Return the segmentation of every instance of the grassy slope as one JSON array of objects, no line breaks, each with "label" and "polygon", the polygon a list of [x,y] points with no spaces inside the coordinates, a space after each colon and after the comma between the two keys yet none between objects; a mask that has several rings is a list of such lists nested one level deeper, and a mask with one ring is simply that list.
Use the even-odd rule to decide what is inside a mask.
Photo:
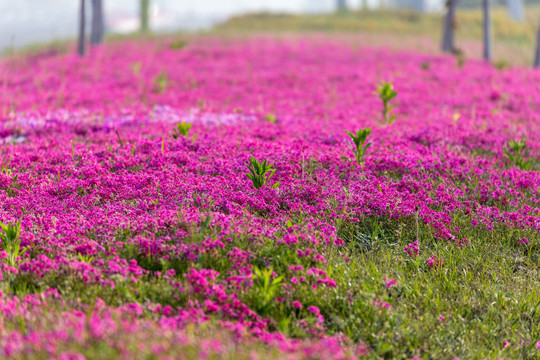
[{"label": "grassy slope", "polygon": [[[305,288],[304,298],[321,309],[328,319],[329,333],[344,332],[354,339],[369,343],[373,348],[372,358],[404,358],[429,353],[435,360],[459,356],[466,358],[494,358],[500,356],[512,358],[536,358],[535,339],[540,339],[539,315],[538,249],[525,249],[514,246],[517,235],[502,226],[491,231],[472,226],[466,216],[455,217],[455,226],[462,226],[462,236],[471,239],[471,246],[462,247],[435,241],[429,230],[418,226],[414,220],[365,219],[358,228],[342,227],[341,234],[352,243],[346,252],[339,254],[333,249],[325,249],[329,268],[338,285],[336,290],[314,293]],[[417,34],[432,33],[433,37],[426,37],[436,43],[440,20],[432,16],[415,23],[413,14],[395,23],[395,16],[384,13],[373,13],[370,21],[360,21],[366,12],[342,17],[322,16],[311,17],[255,16],[234,19],[220,27],[216,31],[234,34],[249,28],[265,32],[278,29],[292,31],[318,30],[377,31],[403,32],[409,38],[415,38]],[[160,303],[174,303],[165,282],[143,282],[135,289],[77,288],[76,284],[59,284],[45,278],[43,286],[65,287],[63,293],[90,300],[97,294],[112,304],[150,299]],[[286,273],[292,252],[288,249],[270,244],[259,244],[258,248],[239,238],[238,242],[229,244],[223,251],[224,255],[233,247],[245,248],[259,255],[276,259],[274,270],[280,274]],[[523,26],[506,35],[496,32],[497,38],[508,39],[509,44],[522,42],[530,46],[533,34]],[[403,254],[403,245],[418,233],[425,254],[413,260]],[[202,259],[202,266],[225,273],[231,264]],[[424,263],[433,254],[444,260],[445,266],[430,271]],[[272,313],[264,314],[278,321],[292,316],[288,309],[276,307]],[[257,300],[256,290],[242,295],[245,302],[255,307]],[[387,289],[380,279],[385,276],[395,278],[400,285]],[[376,299],[387,303],[393,308],[392,313],[371,305]],[[503,350],[503,343],[510,338],[524,340],[524,347],[515,342]],[[157,259],[155,264],[150,261],[147,267],[161,269],[165,266]],[[470,14],[470,24],[475,24],[478,31],[478,19]],[[342,254],[351,258],[350,262],[344,262]],[[379,35],[364,35],[368,38],[377,39]],[[362,242],[353,241],[360,233]],[[536,234],[519,234],[533,238]],[[124,254],[127,258],[136,256],[132,254]],[[174,268],[174,264],[168,264],[167,268]]]},{"label": "grassy slope", "polygon": [[[422,15],[412,11],[360,11],[341,14],[297,15],[252,14],[233,18],[217,27],[215,31],[222,34],[263,33],[311,33],[315,32],[356,34],[367,45],[387,46],[391,48],[408,49],[435,52],[439,51],[442,27],[442,15],[434,14]],[[512,21],[504,8],[496,7],[493,11],[494,60],[515,65],[528,65],[532,62],[539,14],[539,7],[529,6],[526,11],[527,19],[522,23]],[[459,9],[457,17],[457,46],[465,51],[466,56],[476,58],[481,56],[482,23],[483,19],[480,11],[476,9]]]}]

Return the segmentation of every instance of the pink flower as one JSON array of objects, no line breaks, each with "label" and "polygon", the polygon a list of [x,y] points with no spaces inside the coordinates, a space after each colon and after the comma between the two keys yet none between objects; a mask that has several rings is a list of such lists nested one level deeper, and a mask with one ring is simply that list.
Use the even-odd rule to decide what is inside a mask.
[{"label": "pink flower", "polygon": [[297,308],[298,309],[302,309],[303,307],[303,305],[298,301],[294,301],[293,303],[293,307]]},{"label": "pink flower", "polygon": [[412,243],[408,244],[410,245],[405,246],[404,250],[407,254],[408,256],[417,255],[418,255],[419,251],[418,241],[417,240]]},{"label": "pink flower", "polygon": [[383,281],[385,281],[385,285],[387,288],[391,288],[391,287],[399,285],[395,279],[390,279],[385,277],[384,279],[383,277]]},{"label": "pink flower", "polygon": [[388,310],[392,309],[391,308],[390,304],[385,302],[382,302],[377,299],[375,299],[373,303],[373,305],[380,308],[384,308]]},{"label": "pink flower", "polygon": [[308,311],[318,316],[319,314],[320,316],[320,311],[317,307],[313,306],[309,306],[308,309]]},{"label": "pink flower", "polygon": [[441,265],[442,265],[442,260],[440,259],[435,255],[433,255],[425,262],[429,267],[431,269],[435,268]]},{"label": "pink flower", "polygon": [[520,239],[517,243],[520,245],[528,246],[530,243],[528,239],[524,237]]}]

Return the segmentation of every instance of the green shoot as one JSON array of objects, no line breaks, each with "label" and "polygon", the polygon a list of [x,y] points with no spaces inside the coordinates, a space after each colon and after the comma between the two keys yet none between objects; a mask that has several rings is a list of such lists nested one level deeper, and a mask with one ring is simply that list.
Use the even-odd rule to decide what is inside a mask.
[{"label": "green shoot", "polygon": [[527,159],[530,153],[530,152],[527,148],[527,144],[525,140],[522,139],[521,141],[510,140],[506,145],[504,152],[505,155],[508,160],[517,167],[522,170],[530,170],[531,164]]},{"label": "green shoot", "polygon": [[118,130],[115,129],[115,132],[117,136],[119,143],[121,146],[121,148],[124,148],[124,144],[122,140],[118,131]]},{"label": "green shoot", "polygon": [[187,137],[188,133],[192,126],[192,123],[186,123],[182,121],[181,123],[177,124],[176,129],[173,131],[172,136],[174,139],[178,139],[180,136]]},{"label": "green shoot", "polygon": [[29,249],[27,248],[21,250],[20,244],[21,242],[19,238],[21,231],[21,224],[19,220],[14,224],[5,224],[0,222],[0,226],[4,232],[0,234],[0,239],[2,242],[1,246],[3,250],[7,252],[7,262],[9,266],[16,268],[18,267],[18,258],[22,256]]},{"label": "green shoot", "polygon": [[364,164],[364,158],[366,155],[368,150],[371,146],[371,142],[366,142],[367,138],[371,132],[371,128],[366,128],[357,131],[356,134],[346,131],[346,132],[351,138],[354,144],[348,144],[352,151],[355,157],[357,164],[362,165]]},{"label": "green shoot", "polygon": [[[246,174],[253,183],[254,188],[258,189],[266,184],[270,179],[273,175],[276,170],[273,166],[273,164],[267,164],[267,160],[265,160],[261,163],[256,159],[252,156],[250,159],[250,164],[247,165],[248,169],[251,172]],[[279,182],[274,183],[271,187],[275,189],[279,186]]]},{"label": "green shoot", "polygon": [[277,118],[274,114],[270,114],[270,113],[266,115],[266,121],[273,123],[277,123]]},{"label": "green shoot", "polygon": [[157,76],[155,77],[153,81],[154,85],[153,89],[155,93],[162,94],[166,91],[168,84],[169,83],[167,74],[163,72],[162,72]]},{"label": "green shoot", "polygon": [[5,155],[2,159],[1,170],[0,168],[0,173],[7,175],[11,175],[12,173],[11,162],[11,158],[6,156]]},{"label": "green shoot", "polygon": [[89,255],[83,255],[79,253],[78,256],[80,261],[83,262],[90,264],[93,261],[94,257]]},{"label": "green shoot", "polygon": [[264,316],[270,310],[275,303],[274,299],[277,297],[283,277],[281,276],[272,279],[272,275],[273,271],[272,268],[264,269],[260,269],[254,265],[253,284],[254,288],[256,291],[256,312]]},{"label": "green shoot", "polygon": [[383,118],[384,122],[388,124],[392,124],[396,118],[396,114],[391,114],[392,110],[394,109],[395,105],[391,105],[390,102],[397,96],[397,92],[393,89],[393,84],[384,81],[379,85],[377,87],[377,93],[379,97],[383,103]]}]

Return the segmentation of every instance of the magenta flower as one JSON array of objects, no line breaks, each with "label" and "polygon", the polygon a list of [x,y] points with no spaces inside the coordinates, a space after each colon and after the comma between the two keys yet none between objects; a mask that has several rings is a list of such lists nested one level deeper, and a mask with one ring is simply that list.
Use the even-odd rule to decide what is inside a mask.
[{"label": "magenta flower", "polygon": [[385,286],[388,288],[399,285],[395,279],[390,279],[386,277],[384,279],[383,277],[383,282],[385,282]]},{"label": "magenta flower", "polygon": [[309,306],[308,309],[308,311],[316,315],[317,316],[321,315],[320,314],[320,309],[319,311],[318,307],[314,306]]},{"label": "magenta flower", "polygon": [[435,255],[433,255],[425,262],[429,267],[431,269],[435,268],[441,265],[442,265],[442,260]]},{"label": "magenta flower", "polygon": [[417,240],[405,246],[404,250],[407,254],[408,256],[417,255],[418,255],[419,251],[418,241]]}]

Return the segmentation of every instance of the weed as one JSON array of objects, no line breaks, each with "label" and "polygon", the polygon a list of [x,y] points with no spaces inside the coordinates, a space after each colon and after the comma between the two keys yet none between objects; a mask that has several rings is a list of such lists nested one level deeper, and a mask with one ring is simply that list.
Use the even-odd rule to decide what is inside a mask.
[{"label": "weed", "polygon": [[[273,166],[273,164],[268,164],[266,159],[261,164],[253,155],[250,159],[250,164],[247,165],[248,169],[251,173],[246,173],[247,177],[252,181],[255,189],[258,189],[266,184],[270,179],[273,175],[276,170]],[[281,183],[277,182],[270,186],[275,189]]]},{"label": "weed", "polygon": [[5,224],[0,222],[0,226],[4,232],[0,234],[0,239],[2,242],[1,248],[7,253],[7,262],[9,266],[16,268],[18,267],[18,258],[24,255],[28,248],[22,249],[22,251],[20,246],[21,242],[19,238],[21,231],[21,224],[19,220],[15,223]]},{"label": "weed", "polygon": [[368,150],[371,146],[371,142],[366,143],[367,139],[371,132],[371,128],[364,129],[358,130],[356,134],[346,131],[346,132],[351,138],[354,144],[348,144],[352,151],[355,157],[357,164],[362,165],[364,164],[364,158],[366,155]]},{"label": "weed", "polygon": [[265,120],[266,118],[266,121],[273,123],[277,123],[278,119],[277,118],[274,114],[267,114]]},{"label": "weed", "polygon": [[517,167],[522,170],[530,170],[531,165],[527,158],[528,158],[530,152],[527,148],[527,144],[525,140],[522,139],[521,141],[510,140],[506,145],[505,150],[504,148],[504,153],[506,157],[511,163]]},{"label": "weed", "polygon": [[94,259],[94,257],[89,255],[86,255],[78,254],[78,257],[81,262],[84,262],[90,264]]},{"label": "weed", "polygon": [[175,128],[171,136],[175,139],[178,139],[180,136],[187,137],[188,133],[192,126],[192,123],[187,123],[182,121],[181,123],[177,124],[176,129]]},{"label": "weed", "polygon": [[383,118],[384,122],[388,124],[392,124],[396,118],[396,114],[391,114],[391,113],[395,106],[390,104],[392,100],[396,98],[398,93],[394,89],[393,84],[384,81],[379,85],[377,87],[377,93],[379,97],[383,103]]},{"label": "weed", "polygon": [[11,158],[6,156],[5,155],[2,159],[2,163],[1,165],[0,172],[1,174],[10,175],[12,174],[11,162]]},{"label": "weed", "polygon": [[119,143],[121,146],[121,148],[124,148],[124,144],[122,140],[118,131],[118,130],[115,129],[115,132],[117,136]]},{"label": "weed", "polygon": [[167,74],[164,72],[162,72],[154,78],[153,83],[153,90],[155,93],[162,94],[165,92],[169,83]]},{"label": "weed", "polygon": [[269,311],[275,303],[275,299],[278,295],[283,277],[279,276],[272,279],[273,272],[272,268],[264,269],[260,269],[254,265],[253,270],[253,284],[256,291],[255,307],[258,314],[263,316],[269,312]]}]

